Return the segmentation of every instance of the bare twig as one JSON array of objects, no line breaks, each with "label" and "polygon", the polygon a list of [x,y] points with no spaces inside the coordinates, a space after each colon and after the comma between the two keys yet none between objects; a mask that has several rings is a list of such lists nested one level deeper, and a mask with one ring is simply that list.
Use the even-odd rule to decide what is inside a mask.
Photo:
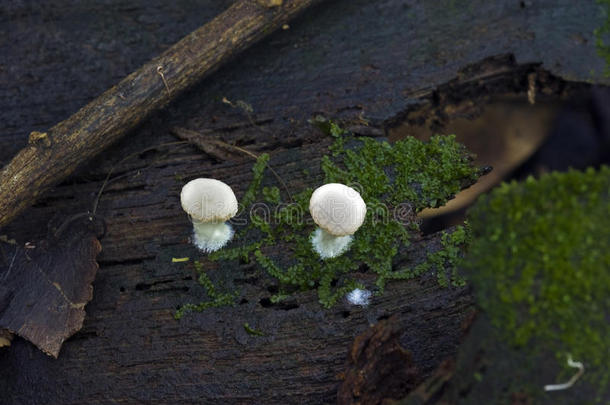
[{"label": "bare twig", "polygon": [[[219,140],[204,136],[204,135],[198,132],[179,127],[174,127],[169,131],[177,137],[195,145],[206,153],[221,160],[227,160],[228,158],[226,153],[219,152],[219,149],[231,150],[239,152],[257,160],[259,156],[248,150]],[[287,194],[291,202],[294,200],[285,182],[273,168],[268,163],[266,166],[276,178]]]},{"label": "bare twig", "polygon": [[223,97],[222,102],[234,108],[239,109],[245,113],[251,125],[256,128],[265,133],[270,133],[270,131],[257,124],[254,119],[252,115],[253,110],[251,105],[245,102],[246,101],[239,100],[234,103],[229,100],[225,97]]},{"label": "bare twig", "polygon": [[[109,184],[111,176],[116,167],[117,167],[128,160],[143,153],[163,147],[185,144],[189,143],[185,141],[178,141],[176,142],[172,142],[164,143],[152,146],[130,154],[112,166],[107,175],[99,190],[95,199],[92,206],[91,215],[95,215],[97,211],[98,204],[105,187]],[[122,176],[118,176],[115,180]]]}]

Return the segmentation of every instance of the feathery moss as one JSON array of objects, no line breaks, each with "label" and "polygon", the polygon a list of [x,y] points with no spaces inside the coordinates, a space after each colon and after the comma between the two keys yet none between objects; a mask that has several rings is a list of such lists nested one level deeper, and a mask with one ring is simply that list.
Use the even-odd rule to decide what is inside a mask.
[{"label": "feathery moss", "polygon": [[[392,144],[372,138],[352,136],[331,121],[317,122],[334,140],[321,164],[324,177],[320,184],[339,182],[353,187],[360,192],[368,207],[364,224],[355,234],[350,250],[338,257],[322,261],[312,249],[310,237],[316,226],[309,219],[308,207],[312,189],[306,189],[292,196],[294,203],[281,202],[281,191],[276,187],[260,188],[269,157],[264,153],[253,167],[253,180],[242,201],[247,210],[257,201],[264,201],[268,209],[263,213],[251,214],[249,226],[235,236],[239,239],[255,241],[220,250],[209,255],[210,260],[236,260],[253,261],[279,285],[279,292],[270,299],[276,304],[297,291],[316,289],[320,304],[328,309],[352,289],[365,287],[352,274],[357,271],[367,271],[376,274],[376,293],[381,294],[387,280],[413,278],[427,271],[437,271],[438,283],[444,286],[464,284],[456,272],[454,263],[467,237],[466,228],[458,227],[456,231],[442,236],[442,249],[429,255],[427,261],[412,269],[395,269],[394,264],[398,252],[408,246],[412,235],[420,231],[414,215],[423,208],[441,206],[464,186],[476,180],[480,173],[472,164],[472,160],[464,146],[458,143],[453,136],[436,136],[426,143],[410,137]],[[272,257],[267,254],[279,241],[287,246],[282,258]]]}]

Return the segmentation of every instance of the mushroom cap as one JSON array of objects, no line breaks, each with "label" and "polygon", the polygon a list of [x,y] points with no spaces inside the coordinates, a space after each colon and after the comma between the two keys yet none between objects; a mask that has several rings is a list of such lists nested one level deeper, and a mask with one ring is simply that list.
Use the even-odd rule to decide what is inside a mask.
[{"label": "mushroom cap", "polygon": [[184,185],[180,194],[182,208],[190,215],[193,220],[201,222],[223,222],[233,217],[237,213],[238,207],[237,199],[230,186],[219,180],[207,178],[199,178],[191,181]]},{"label": "mushroom cap", "polygon": [[364,221],[366,214],[366,204],[358,192],[352,188],[343,184],[335,183],[330,183],[317,188],[313,193],[310,200],[309,209],[313,219],[318,226],[333,236],[339,236],[352,235],[357,231]]}]

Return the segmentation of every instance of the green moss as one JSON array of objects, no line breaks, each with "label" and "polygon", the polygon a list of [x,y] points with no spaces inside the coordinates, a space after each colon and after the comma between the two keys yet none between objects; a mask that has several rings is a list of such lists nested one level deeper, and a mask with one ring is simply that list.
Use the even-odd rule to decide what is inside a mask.
[{"label": "green moss", "polygon": [[574,359],[584,362],[588,370],[584,375],[607,384],[609,376],[607,366],[610,362],[610,322],[610,168],[604,166],[598,171],[590,169],[585,172],[573,171],[549,174],[537,180],[529,178],[523,183],[504,184],[478,201],[470,214],[473,239],[464,265],[476,289],[477,299],[506,339],[512,344],[528,350],[554,350],[561,364],[565,363],[565,353],[571,353]]},{"label": "green moss", "polygon": [[264,334],[263,332],[253,328],[247,322],[245,323],[244,324],[244,328],[247,333],[253,336],[264,336]]},{"label": "green moss", "polygon": [[598,55],[603,58],[606,62],[605,73],[606,76],[610,76],[610,47],[604,39],[607,38],[610,33],[610,0],[598,0],[598,4],[600,4],[601,9],[605,18],[604,23],[602,26],[594,31],[595,42],[597,50]]},{"label": "green moss", "polygon": [[270,158],[268,154],[264,153],[259,156],[256,162],[253,166],[252,170],[253,174],[253,179],[241,200],[240,203],[242,207],[249,207],[254,204],[258,195],[263,177],[264,172]]},{"label": "green moss", "polygon": [[424,208],[441,206],[461,189],[466,182],[476,180],[478,172],[472,165],[464,146],[456,142],[453,135],[447,136],[433,136],[429,142],[423,142],[411,137],[399,141],[392,145],[387,142],[380,142],[372,138],[359,138],[362,145],[358,148],[344,151],[343,165],[338,165],[328,156],[323,157],[322,166],[327,182],[334,182],[359,185],[362,196],[368,204],[384,202],[394,207],[398,204],[411,203],[417,212]]},{"label": "green moss", "polygon": [[452,233],[442,232],[441,241],[442,248],[427,255],[427,260],[411,269],[404,270],[407,276],[406,278],[410,278],[431,270],[436,271],[436,275],[439,285],[446,287],[450,286],[459,287],[466,285],[463,277],[458,274],[458,266],[461,261],[463,249],[468,245],[469,237],[469,227],[460,225],[455,228]]},{"label": "green moss", "polygon": [[263,196],[265,201],[268,203],[275,204],[279,204],[281,199],[280,192],[279,188],[274,186],[272,187],[264,187],[262,191]]},{"label": "green moss", "polygon": [[219,293],[213,283],[205,272],[201,263],[195,260],[194,265],[198,275],[198,283],[204,287],[208,296],[209,300],[195,304],[184,304],[178,309],[174,315],[175,319],[180,320],[186,313],[194,311],[199,312],[209,308],[233,305],[237,294],[233,293]]},{"label": "green moss", "polygon": [[[455,140],[455,136],[435,136],[428,143],[409,138],[391,144],[371,138],[352,136],[331,121],[319,121],[315,123],[335,139],[322,161],[324,179],[319,183],[341,182],[359,190],[368,207],[365,222],[355,235],[350,250],[342,256],[322,261],[313,250],[309,239],[316,226],[310,221],[308,207],[312,189],[306,189],[292,196],[293,204],[282,203],[280,190],[276,187],[261,189],[262,179],[269,157],[263,154],[253,168],[254,178],[242,201],[246,209],[256,201],[264,200],[270,206],[268,219],[253,215],[250,224],[238,236],[237,246],[216,252],[208,256],[212,260],[241,260],[252,261],[279,285],[279,293],[273,296],[272,302],[279,302],[297,291],[317,289],[319,303],[328,309],[352,289],[365,287],[352,275],[357,271],[367,271],[376,275],[377,294],[381,294],[387,280],[414,278],[429,270],[437,272],[439,284],[458,286],[463,284],[455,269],[458,254],[467,237],[466,228],[458,227],[452,234],[443,234],[441,250],[429,255],[427,261],[412,269],[395,269],[396,255],[409,245],[411,235],[420,231],[414,219],[416,212],[426,207],[436,207],[442,205],[465,185],[475,180],[479,174],[465,148]],[[281,240],[286,247],[281,257],[272,257],[267,254]]]}]

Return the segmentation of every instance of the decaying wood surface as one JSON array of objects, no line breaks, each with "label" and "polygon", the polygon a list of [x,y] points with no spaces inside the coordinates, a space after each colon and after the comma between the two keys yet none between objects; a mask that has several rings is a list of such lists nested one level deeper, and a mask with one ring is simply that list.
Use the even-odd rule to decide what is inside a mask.
[{"label": "decaying wood surface", "polygon": [[[130,169],[126,177],[110,185],[100,204],[107,222],[107,234],[102,240],[103,252],[99,259],[101,269],[95,282],[94,297],[88,307],[84,328],[64,344],[56,362],[37,356],[37,349],[22,341],[14,341],[10,349],[0,356],[15,365],[33,356],[17,373],[1,375],[5,385],[1,389],[18,402],[34,403],[54,397],[60,402],[82,401],[103,402],[122,397],[138,402],[153,398],[168,402],[203,401],[233,403],[323,403],[333,399],[350,340],[380,319],[397,312],[399,325],[409,325],[411,333],[401,337],[403,346],[411,350],[424,375],[431,372],[437,360],[450,355],[457,347],[460,323],[472,304],[466,289],[441,289],[433,276],[409,283],[394,283],[370,308],[362,309],[342,302],[331,310],[321,309],[315,292],[299,294],[293,299],[274,306],[270,301],[273,290],[252,264],[235,264],[228,268],[207,261],[189,242],[192,226],[180,208],[179,191],[184,182],[194,177],[210,175],[231,182],[238,198],[242,196],[250,178],[251,159],[246,156],[240,161],[213,162],[196,148],[157,154],[158,161],[151,167]],[[325,140],[284,150],[276,149],[270,163],[294,190],[317,184],[321,177],[318,166],[329,142]],[[175,321],[172,315],[179,304],[197,302],[204,297],[202,288],[193,281],[196,277],[192,264],[193,259],[203,260],[211,278],[219,272],[230,274],[225,286],[240,291],[237,306],[213,309]],[[428,252],[439,247],[437,237],[414,242],[401,265],[411,265],[422,260]],[[245,323],[265,335],[252,337],[245,329]],[[173,257],[190,257],[188,263],[172,263]],[[265,185],[277,185],[275,178],[268,174]],[[151,384],[133,391],[143,378]],[[37,390],[29,390],[32,377],[36,382]],[[283,255],[282,245],[270,255]],[[95,367],[80,368],[95,360]]]},{"label": "decaying wood surface", "polygon": [[[10,348],[0,350],[0,395],[8,404],[69,403],[168,403],[317,404],[334,402],[352,340],[379,320],[397,314],[400,346],[410,352],[422,380],[431,375],[444,358],[455,355],[461,334],[461,323],[474,307],[468,289],[441,289],[432,278],[389,284],[386,293],[365,310],[342,303],[331,310],[321,310],[313,293],[302,294],[282,305],[271,305],[272,286],[261,285],[255,266],[239,263],[227,268],[210,267],[211,272],[230,272],[243,297],[235,308],[214,309],[176,321],[171,317],[177,305],[200,300],[203,291],[193,280],[192,262],[171,264],[172,257],[199,257],[187,240],[192,227],[180,208],[178,193],[184,181],[197,176],[217,177],[230,183],[241,197],[250,178],[251,159],[246,156],[226,160],[212,159],[192,146],[160,147],[113,166],[124,157],[157,144],[176,141],[169,129],[176,126],[196,130],[256,152],[271,152],[271,164],[294,192],[319,182],[318,164],[330,141],[306,122],[318,113],[341,120],[359,132],[378,135],[400,119],[418,120],[423,105],[439,115],[458,114],[467,102],[482,102],[493,92],[517,93],[527,102],[527,74],[534,72],[577,80],[603,81],[600,75],[589,76],[592,68],[601,73],[604,63],[595,56],[591,29],[599,15],[594,3],[563,1],[457,1],[339,0],[311,10],[197,86],[161,112],[155,113],[126,139],[107,150],[1,230],[20,244],[46,235],[48,222],[89,210],[106,175],[114,167],[113,177],[100,201],[98,212],[108,223],[92,300],[88,305],[83,329],[65,343],[56,361],[22,339],[15,337]],[[198,14],[210,19],[218,13],[218,1],[134,1],[126,8],[123,1],[85,2],[54,0],[45,4],[47,14],[41,15],[25,6],[4,7],[1,17],[7,57],[0,70],[0,90],[5,108],[0,109],[0,158],[5,159],[26,143],[29,132],[43,131],[58,118],[65,119],[80,106],[184,34],[201,25]],[[428,250],[438,247],[438,236],[432,235],[414,242],[405,256],[406,264],[420,261]],[[537,99],[566,96],[564,82],[555,79]],[[244,111],[221,101],[243,101],[252,108],[252,121]],[[250,336],[243,327],[246,322],[265,336]],[[267,176],[265,185],[278,185],[273,176]],[[282,255],[284,246],[278,245],[275,254]]]},{"label": "decaying wood surface", "polygon": [[0,173],[0,228],[32,203],[50,187],[66,178],[81,164],[99,153],[138,125],[154,111],[164,106],[173,98],[192,85],[216,70],[224,63],[241,51],[287,22],[293,17],[318,1],[312,0],[289,0],[283,1],[239,0],[219,16],[184,38],[161,55],[131,74],[66,120],[54,126],[46,132],[33,131],[29,136],[29,146],[20,151]]},{"label": "decaying wood surface", "polygon": [[367,404],[380,403],[385,399],[400,398],[402,393],[413,390],[420,381],[421,376],[413,362],[410,352],[402,347],[399,340],[403,328],[396,320],[395,315],[387,319],[382,319],[363,333],[355,338],[353,345],[348,352],[348,356],[345,373],[337,394],[337,401],[339,405],[359,403]]}]

